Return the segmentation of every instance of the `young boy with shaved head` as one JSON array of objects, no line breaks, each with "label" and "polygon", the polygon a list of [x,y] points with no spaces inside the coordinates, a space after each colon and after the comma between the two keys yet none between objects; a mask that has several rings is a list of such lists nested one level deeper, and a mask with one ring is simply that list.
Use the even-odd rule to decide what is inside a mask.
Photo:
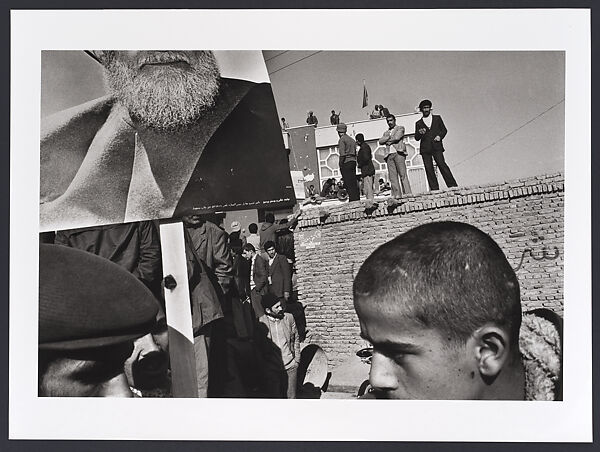
[{"label": "young boy with shaved head", "polygon": [[516,275],[499,246],[486,234],[471,225],[453,222],[439,222],[419,226],[382,245],[363,263],[354,281],[354,303],[361,327],[361,336],[373,345],[370,375],[371,395],[377,398],[406,399],[461,399],[552,400],[561,398],[561,362],[560,319],[548,310],[538,310],[522,316],[519,285]]}]

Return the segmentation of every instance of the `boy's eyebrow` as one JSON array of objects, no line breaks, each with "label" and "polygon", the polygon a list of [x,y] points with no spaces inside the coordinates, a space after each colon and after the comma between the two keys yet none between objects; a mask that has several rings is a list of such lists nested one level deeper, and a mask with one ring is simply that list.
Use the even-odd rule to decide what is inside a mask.
[{"label": "boy's eyebrow", "polygon": [[373,347],[383,351],[392,353],[395,352],[405,352],[412,353],[421,351],[423,349],[421,347],[411,343],[397,342],[386,340],[378,342],[374,342],[371,338],[361,332],[360,335],[361,338],[371,343]]}]

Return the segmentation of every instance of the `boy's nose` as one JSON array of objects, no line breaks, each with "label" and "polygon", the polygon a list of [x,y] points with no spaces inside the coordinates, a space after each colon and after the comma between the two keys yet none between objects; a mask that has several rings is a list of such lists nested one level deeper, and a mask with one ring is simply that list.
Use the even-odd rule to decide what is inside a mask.
[{"label": "boy's nose", "polygon": [[378,352],[374,352],[371,361],[371,367],[369,377],[370,384],[376,391],[387,392],[398,390],[398,380],[393,368],[393,362],[388,358]]}]

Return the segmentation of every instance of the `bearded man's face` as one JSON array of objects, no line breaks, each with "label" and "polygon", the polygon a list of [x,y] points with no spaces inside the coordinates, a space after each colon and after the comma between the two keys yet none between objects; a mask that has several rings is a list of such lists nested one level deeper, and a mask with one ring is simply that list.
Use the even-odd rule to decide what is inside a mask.
[{"label": "bearded man's face", "polygon": [[170,132],[185,129],[212,107],[219,89],[219,70],[212,51],[105,51],[102,56],[108,87],[112,93],[128,110],[131,117],[145,126],[160,132]]}]

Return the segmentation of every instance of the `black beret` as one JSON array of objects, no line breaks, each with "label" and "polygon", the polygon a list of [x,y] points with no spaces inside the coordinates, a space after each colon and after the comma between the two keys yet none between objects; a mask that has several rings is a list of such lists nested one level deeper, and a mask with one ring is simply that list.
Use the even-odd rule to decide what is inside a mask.
[{"label": "black beret", "polygon": [[154,325],[159,304],[146,286],[130,273],[115,263],[87,252],[59,245],[41,244],[40,248],[39,269],[39,348],[46,350],[75,350],[104,347],[131,341],[148,333]]},{"label": "black beret", "polygon": [[427,100],[422,100],[419,104],[419,110],[422,110],[425,106],[432,107],[432,103],[431,101],[426,99]]},{"label": "black beret", "polygon": [[261,297],[261,304],[264,309],[268,308],[272,308],[279,300],[279,298],[273,294],[272,293],[268,293]]}]

